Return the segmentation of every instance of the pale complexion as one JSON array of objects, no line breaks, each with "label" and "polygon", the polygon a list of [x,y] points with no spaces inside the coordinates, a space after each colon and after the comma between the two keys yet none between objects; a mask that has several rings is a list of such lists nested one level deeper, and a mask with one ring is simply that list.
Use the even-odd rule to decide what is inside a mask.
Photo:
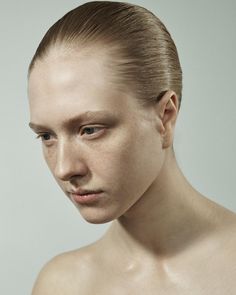
[{"label": "pale complexion", "polygon": [[[200,194],[190,185],[178,167],[172,149],[175,124],[178,114],[178,100],[175,93],[170,90],[163,97],[159,103],[149,107],[141,107],[133,92],[119,90],[109,82],[109,73],[105,66],[106,58],[98,58],[94,51],[69,52],[54,48],[47,56],[37,62],[29,77],[29,95],[31,119],[31,127],[43,138],[43,152],[47,163],[58,184],[88,222],[95,223],[103,223],[113,220],[109,229],[99,241],[81,249],[59,255],[53,259],[43,268],[35,285],[33,295],[70,294],[149,294],[235,294],[236,287],[233,279],[236,275],[235,264],[235,231],[236,225],[235,214],[211,201]],[[79,188],[104,191],[99,201],[91,205],[83,205],[75,203],[69,191]]]}]

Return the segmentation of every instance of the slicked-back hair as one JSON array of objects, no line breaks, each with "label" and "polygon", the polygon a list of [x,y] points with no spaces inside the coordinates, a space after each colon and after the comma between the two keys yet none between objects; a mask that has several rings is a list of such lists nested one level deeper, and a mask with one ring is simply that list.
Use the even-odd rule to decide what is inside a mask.
[{"label": "slicked-back hair", "polygon": [[177,95],[180,108],[182,93],[182,72],[176,47],[170,34],[159,18],[150,11],[140,6],[123,2],[101,1],[92,1],[84,4],[70,11],[55,23],[46,33],[39,45],[34,55],[29,67],[29,75],[35,66],[36,62],[43,59],[52,52],[52,49],[58,46],[63,46],[66,48],[73,48],[79,51],[88,48],[94,48],[93,54],[98,56],[101,51],[106,52],[108,61],[107,65],[116,78],[113,82],[122,87],[122,85],[132,91],[138,99],[145,104],[159,101],[164,93],[168,90],[173,90]]}]

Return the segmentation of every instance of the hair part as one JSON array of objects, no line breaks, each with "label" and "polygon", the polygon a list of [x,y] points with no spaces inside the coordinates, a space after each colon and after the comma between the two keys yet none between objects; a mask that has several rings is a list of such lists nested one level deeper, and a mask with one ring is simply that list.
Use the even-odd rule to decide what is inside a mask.
[{"label": "hair part", "polygon": [[36,62],[43,59],[50,54],[51,50],[60,46],[77,50],[83,50],[87,48],[94,48],[97,50],[105,50],[109,61],[106,65],[110,68],[112,82],[124,88],[128,87],[143,104],[148,104],[154,102],[158,102],[166,91],[173,90],[176,94],[178,98],[180,107],[182,95],[182,72],[176,47],[170,34],[158,17],[148,10],[140,6],[123,2],[101,1],[92,1],[84,4],[70,11],[55,23],[47,32],[40,43],[34,55],[29,67],[29,75],[34,67]]}]

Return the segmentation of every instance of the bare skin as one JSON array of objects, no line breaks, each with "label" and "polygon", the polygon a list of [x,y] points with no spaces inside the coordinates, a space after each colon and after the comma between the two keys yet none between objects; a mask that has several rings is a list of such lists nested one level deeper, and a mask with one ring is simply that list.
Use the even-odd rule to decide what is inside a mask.
[{"label": "bare skin", "polygon": [[[67,54],[55,48],[52,54],[38,62],[29,77],[29,95],[32,127],[37,133],[47,135],[43,137],[43,149],[45,158],[51,171],[61,188],[87,221],[93,223],[102,223],[114,220],[102,239],[88,246],[56,256],[41,270],[31,295],[74,294],[88,295],[101,294],[151,294],[232,295],[236,293],[236,215],[232,212],[201,195],[189,183],[179,168],[172,149],[175,123],[178,115],[178,100],[174,92],[170,90],[163,97],[161,101],[150,109],[142,109],[133,97],[113,91],[108,84],[104,64],[106,60],[86,55]],[[65,123],[74,116],[91,110],[96,111],[113,111],[115,118],[89,121],[84,121],[83,125],[101,127],[106,124],[107,134],[102,128],[93,135],[76,132]],[[102,188],[104,195],[96,205],[86,206],[76,203],[69,192],[72,187]]]}]

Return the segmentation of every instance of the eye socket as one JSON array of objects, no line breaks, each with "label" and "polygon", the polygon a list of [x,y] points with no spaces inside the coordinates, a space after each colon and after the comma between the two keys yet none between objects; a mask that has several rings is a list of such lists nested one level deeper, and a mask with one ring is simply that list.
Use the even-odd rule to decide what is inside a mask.
[{"label": "eye socket", "polygon": [[[82,127],[80,133],[83,136],[92,137],[90,138],[96,137],[104,131],[105,127],[103,126],[85,126],[87,127]],[[36,138],[39,139],[39,137],[42,141],[43,142],[48,145],[50,144],[50,146],[54,137],[52,134],[46,132],[44,133],[39,133]]]},{"label": "eye socket", "polygon": [[104,129],[104,127],[90,126],[86,127],[84,127],[81,132],[82,136],[84,134],[88,135],[92,135],[95,134]]},{"label": "eye socket", "polygon": [[42,141],[49,141],[51,139],[51,135],[48,133],[42,133],[44,134],[40,134],[35,138],[41,138]]}]

